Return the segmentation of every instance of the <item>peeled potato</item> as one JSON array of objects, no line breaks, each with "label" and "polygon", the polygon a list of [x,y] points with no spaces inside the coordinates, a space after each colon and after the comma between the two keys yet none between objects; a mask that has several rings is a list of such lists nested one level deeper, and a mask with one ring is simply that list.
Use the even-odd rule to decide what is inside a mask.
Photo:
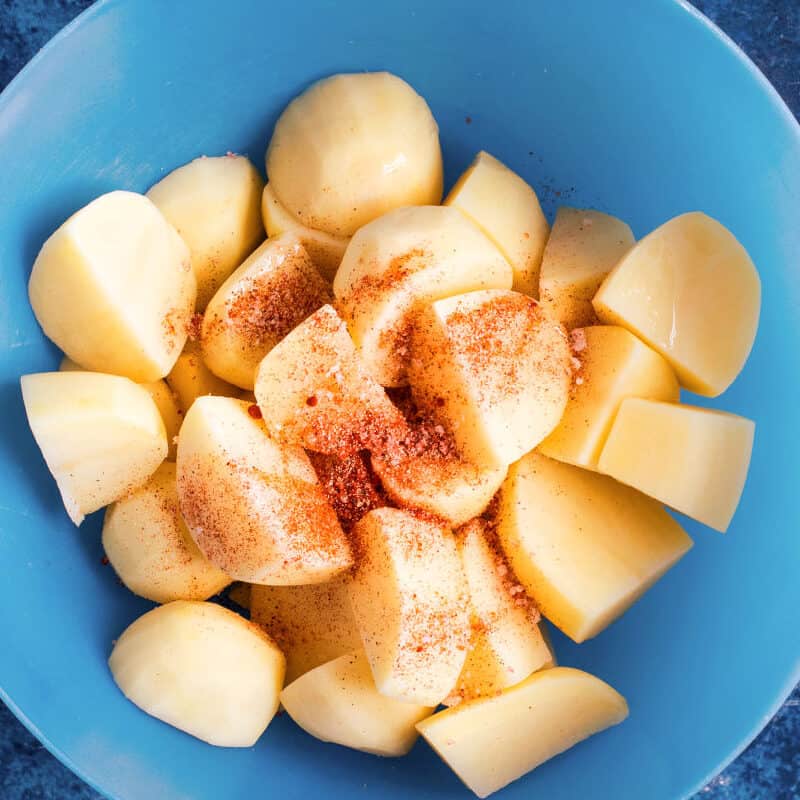
[{"label": "peeled potato", "polygon": [[450,531],[397,509],[383,508],[369,512],[354,528],[352,534],[360,557],[350,588],[353,611],[378,691],[385,696],[408,703],[435,706],[447,696],[455,685],[464,662],[468,637],[467,588],[454,537]]},{"label": "peeled potato", "polygon": [[671,364],[683,387],[702,395],[716,397],[730,385],[742,369],[752,347],[758,325],[761,295],[759,275],[746,250],[723,225],[702,213],[695,212],[676,217],[661,226],[639,242],[623,259],[603,283],[593,301],[596,313],[603,323],[626,327],[663,355]]},{"label": "peeled potato", "polygon": [[347,654],[314,669],[291,683],[281,692],[280,699],[287,712],[297,724],[316,738],[381,756],[402,756],[409,752],[418,736],[415,724],[434,712],[432,707],[402,702],[384,696],[376,689],[367,658],[360,651]]},{"label": "peeled potato", "polygon": [[103,547],[111,564],[122,581],[132,592],[155,602],[164,603],[176,600],[205,600],[219,592],[230,583],[230,578],[202,555],[193,541],[180,514],[178,503],[175,463],[164,462],[143,486],[121,498],[108,508],[105,515],[102,536]]},{"label": "peeled potato", "polygon": [[208,304],[203,320],[201,337],[203,359],[211,371],[228,382],[247,390],[253,390],[255,372],[262,358],[292,330],[320,307],[332,299],[330,287],[317,270],[296,235],[292,233],[279,237],[268,239],[228,277]]},{"label": "peeled potato", "polygon": [[621,722],[629,715],[626,700],[610,686],[594,676],[576,669],[557,667],[533,674],[523,682],[505,690],[497,696],[477,699],[437,713],[416,724],[420,733],[466,785],[479,797],[483,798],[502,788],[551,758],[592,735]]},{"label": "peeled potato", "polygon": [[183,351],[165,380],[177,399],[181,412],[185,415],[196,399],[201,396],[211,395],[229,397],[239,396],[239,389],[224,381],[209,370],[203,360],[199,343],[194,341],[188,341]]},{"label": "peeled potato", "polygon": [[126,629],[117,641],[109,659],[109,665],[115,681],[127,698],[147,713],[209,744],[226,747],[250,747],[257,741],[276,713],[284,677],[284,658],[277,646],[259,628],[223,607],[207,602],[176,601],[156,608],[142,616]]},{"label": "peeled potato", "polygon": [[308,671],[361,647],[361,641],[351,607],[347,579],[339,577],[325,583],[293,586],[253,586],[251,590],[251,620],[261,626],[279,646],[287,660],[286,681],[290,683]]},{"label": "peeled potato", "polygon": [[484,234],[457,209],[437,206],[424,206],[398,209],[361,228],[351,240],[334,281],[334,293],[341,313],[369,371],[378,382],[385,386],[399,386],[407,382],[405,373],[409,356],[408,348],[414,313],[422,306],[432,301],[473,290],[494,288],[509,289],[512,283],[512,268],[501,253]]},{"label": "peeled potato", "polygon": [[751,420],[728,413],[690,406],[675,406],[663,403],[631,398],[622,403],[600,457],[599,470],[720,531],[726,531],[738,505],[747,476],[753,444],[755,425]]},{"label": "peeled potato", "polygon": [[462,175],[444,201],[445,205],[454,206],[464,213],[488,235],[513,267],[513,290],[535,297],[538,296],[540,266],[545,245],[548,239],[549,227],[534,190],[519,176],[487,152],[480,151],[470,166]]},{"label": "peeled potato", "polygon": [[266,155],[266,170],[274,193],[285,208],[306,226],[337,236],[350,236],[359,228],[382,214],[401,206],[437,204],[441,201],[443,175],[437,125],[424,99],[400,78],[385,72],[335,75],[315,83],[290,103],[278,119]]},{"label": "peeled potato", "polygon": [[327,504],[308,458],[302,448],[279,444],[269,437],[262,421],[248,413],[252,407],[237,399],[208,396],[197,399],[187,414],[179,438],[177,460],[177,484],[181,512],[198,547],[211,562],[234,579],[251,583],[292,584],[324,582],[348,568],[352,562],[349,545],[331,507]]},{"label": "peeled potato", "polygon": [[605,278],[635,242],[631,229],[627,224],[615,217],[598,211],[560,207],[543,254],[539,284],[539,297],[544,310],[569,329],[594,325],[598,322],[591,301]]},{"label": "peeled potato", "polygon": [[267,183],[262,194],[262,216],[267,235],[273,237],[288,233],[294,233],[299,239],[316,267],[326,280],[332,281],[341,261],[350,238],[335,236],[306,226],[284,208],[273,192],[271,186]]},{"label": "peeled potato", "polygon": [[680,395],[680,388],[674,372],[665,359],[624,328],[613,326],[593,326],[573,331],[573,351],[579,366],[565,411],[557,427],[537,448],[542,454],[579,466],[595,469],[602,449],[620,405],[626,397],[641,397],[678,403]]},{"label": "peeled potato", "polygon": [[455,690],[448,699],[448,705],[482,696],[490,696],[509,686],[519,683],[536,670],[553,666],[554,657],[539,625],[540,614],[508,566],[505,558],[482,520],[473,520],[458,533],[458,546],[469,588],[472,635],[469,652]]},{"label": "peeled potato", "polygon": [[169,372],[186,340],[188,324],[194,310],[196,286],[186,245],[152,202],[140,194],[119,190],[101,196],[71,216],[42,246],[33,267],[29,283],[30,302],[42,330],[74,361],[88,370],[119,374],[141,383],[158,380]]},{"label": "peeled potato", "polygon": [[[176,398],[164,380],[139,384],[151,395],[161,415],[164,425],[169,449],[167,458],[174,461],[176,450],[176,444],[175,440],[182,420],[182,415],[178,408]],[[59,366],[59,371],[85,371],[77,364],[65,355]]]},{"label": "peeled potato", "polygon": [[371,378],[358,356],[345,324],[330,305],[326,305],[297,327],[264,357],[256,372],[255,393],[268,429],[281,438],[314,451],[330,453],[349,453],[372,447],[394,431],[402,431],[404,424],[401,414],[391,403],[382,387]]},{"label": "peeled potato", "polygon": [[658,502],[606,476],[549,459],[533,451],[511,467],[502,490],[496,520],[498,537],[515,574],[545,616],[577,643],[593,637],[618,617],[691,548],[692,540]]},{"label": "peeled potato", "polygon": [[263,181],[252,163],[244,156],[230,154],[222,157],[201,157],[172,171],[148,191],[147,195],[179,233],[189,247],[192,265],[197,281],[197,309],[202,310],[226,278],[259,243],[265,237],[260,208]]},{"label": "peeled potato", "polygon": [[418,404],[443,422],[456,440],[462,457],[479,465],[507,466],[537,445],[558,424],[567,402],[571,378],[569,345],[563,327],[543,314],[535,300],[519,293],[499,289],[466,294],[435,302],[419,315],[412,337],[409,379],[413,395]]},{"label": "peeled potato", "polygon": [[227,597],[233,602],[244,609],[249,610],[251,606],[251,585],[243,582],[235,582],[230,588],[227,593]]},{"label": "peeled potato", "polygon": [[163,421],[153,400],[145,389],[126,378],[107,374],[77,371],[30,374],[21,377],[22,394],[29,425],[50,471],[55,479],[67,512],[73,522],[79,526],[86,515],[103,507],[146,482],[167,455],[168,448]]}]

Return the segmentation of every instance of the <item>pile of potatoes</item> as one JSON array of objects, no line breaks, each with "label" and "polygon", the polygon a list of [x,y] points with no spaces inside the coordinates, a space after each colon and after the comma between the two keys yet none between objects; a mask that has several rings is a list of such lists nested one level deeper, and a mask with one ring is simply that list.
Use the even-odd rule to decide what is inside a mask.
[{"label": "pile of potatoes", "polygon": [[[482,151],[442,202],[442,162],[437,125],[424,99],[393,74],[337,75],[314,84],[284,109],[265,154],[268,185],[245,156],[200,157],[168,174],[145,194],[114,190],[76,212],[44,243],[30,275],[30,302],[44,333],[66,353],[60,369],[21,378],[28,421],[74,524],[107,505],[102,536],[109,560],[128,589],[159,604],[120,635],[108,662],[121,691],[149,714],[217,746],[249,747],[261,736],[281,702],[292,719],[317,738],[385,756],[404,755],[420,733],[473,791],[483,798],[576,742],[625,719],[627,703],[610,685],[582,671],[557,666],[541,616],[579,643],[602,632],[691,548],[691,540],[664,504],[719,530],[727,529],[743,491],[753,440],[752,421],[680,402],[681,388],[710,398],[722,394],[742,369],[755,338],[760,306],[760,279],[745,250],[722,224],[699,212],[674,217],[637,243],[625,222],[598,211],[561,207],[551,229],[532,187],[497,159]],[[315,467],[320,454],[338,464],[354,458],[378,485],[358,520],[340,518]],[[403,446],[415,424],[394,400],[398,391],[452,446],[445,454]],[[208,600],[232,583],[251,620]]]}]

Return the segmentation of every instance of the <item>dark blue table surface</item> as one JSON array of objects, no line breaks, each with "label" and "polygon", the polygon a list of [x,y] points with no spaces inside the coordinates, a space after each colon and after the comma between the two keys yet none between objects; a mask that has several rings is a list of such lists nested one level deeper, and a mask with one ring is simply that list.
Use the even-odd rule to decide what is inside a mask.
[{"label": "dark blue table surface", "polygon": [[[694,4],[732,37],[749,55],[778,89],[796,115],[800,115],[800,0],[694,0]],[[766,729],[741,756],[697,795],[693,800],[800,800],[800,690],[799,686]],[[51,756],[0,703],[0,800],[99,800],[99,795],[84,784]],[[90,0],[0,0],[0,90],[4,87],[41,46],[64,25],[90,4]]]}]

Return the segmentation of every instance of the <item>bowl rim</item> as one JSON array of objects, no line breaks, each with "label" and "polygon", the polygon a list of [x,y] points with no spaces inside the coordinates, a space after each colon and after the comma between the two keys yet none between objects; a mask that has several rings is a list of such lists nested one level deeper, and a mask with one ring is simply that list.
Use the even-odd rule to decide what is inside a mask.
[{"label": "bowl rim", "polygon": [[[658,0],[664,4],[676,7],[721,42],[746,69],[769,99],[772,107],[777,111],[800,151],[800,122],[779,92],[745,51],[722,29],[688,0]],[[0,94],[0,116],[13,103],[27,78],[60,42],[69,36],[78,28],[111,8],[132,0],[95,0],[48,40],[9,82]],[[768,725],[800,682],[800,654],[795,667],[763,716],[757,719],[735,748],[698,781],[682,799],[687,800],[697,793],[739,757]],[[86,784],[107,800],[119,800],[94,781],[33,722],[0,684],[0,699],[17,719],[45,748],[53,756]]]}]

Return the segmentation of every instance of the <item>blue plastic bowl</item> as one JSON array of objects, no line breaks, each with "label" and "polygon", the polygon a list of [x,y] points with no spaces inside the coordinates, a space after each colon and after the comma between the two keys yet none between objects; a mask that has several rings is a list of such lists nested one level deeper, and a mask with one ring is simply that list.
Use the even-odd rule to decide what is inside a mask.
[{"label": "blue plastic bowl", "polygon": [[717,404],[758,421],[754,461],[741,507],[727,536],[688,523],[697,546],[644,600],[596,640],[579,647],[557,637],[560,661],[599,673],[628,697],[630,721],[559,757],[504,792],[506,798],[657,800],[687,796],[747,745],[799,678],[800,541],[798,503],[800,300],[800,129],[772,88],[731,42],[688,6],[672,0],[549,0],[485,3],[461,0],[292,0],[165,3],[158,0],[109,0],[90,9],[40,53],[0,98],[0,393],[2,435],[0,501],[0,695],[56,756],[109,797],[121,799],[295,797],[467,798],[468,792],[422,742],[404,761],[383,760],[320,743],[301,732],[284,716],[277,718],[254,750],[216,750],[141,713],[118,693],[105,664],[113,640],[148,605],[132,597],[101,562],[100,514],[76,530],[68,521],[26,424],[18,386],[19,374],[56,368],[59,353],[42,336],[27,302],[26,283],[33,259],[44,238],[69,214],[102,192],[117,188],[144,190],[168,170],[200,154],[244,151],[260,166],[274,120],[287,101],[312,80],[337,71],[386,68],[403,76],[427,98],[439,122],[450,182],[481,147],[500,157],[537,187],[549,214],[560,203],[601,208],[629,220],[638,236],[680,211],[703,209],[728,225],[751,252],[764,280],[763,315],[756,347],[743,375]]}]

